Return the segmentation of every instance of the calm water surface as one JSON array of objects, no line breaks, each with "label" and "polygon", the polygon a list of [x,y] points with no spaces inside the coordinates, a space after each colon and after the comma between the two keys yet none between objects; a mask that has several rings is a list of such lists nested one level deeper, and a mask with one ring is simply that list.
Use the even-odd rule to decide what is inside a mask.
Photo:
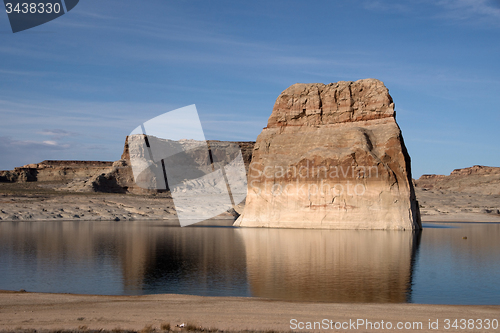
[{"label": "calm water surface", "polygon": [[0,222],[0,289],[92,294],[129,295],[173,293],[215,296],[238,296],[261,297],[285,300],[337,302],[400,302],[454,304],[500,304],[500,224],[424,224],[425,229],[418,233],[390,231],[342,231],[286,229],[256,229],[221,227],[173,227],[157,222]]}]

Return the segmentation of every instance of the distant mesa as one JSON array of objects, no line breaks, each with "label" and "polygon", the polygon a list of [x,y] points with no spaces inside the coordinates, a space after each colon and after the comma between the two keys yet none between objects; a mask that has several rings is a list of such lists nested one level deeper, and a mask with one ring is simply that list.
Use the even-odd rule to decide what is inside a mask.
[{"label": "distant mesa", "polygon": [[78,178],[87,177],[90,175],[107,171],[113,164],[113,162],[97,161],[85,161],[63,160],[47,160],[42,162],[22,166],[9,171],[0,171],[0,182],[20,182],[43,181],[69,181]]},{"label": "distant mesa", "polygon": [[[121,158],[115,162],[107,161],[80,161],[58,160],[47,160],[40,163],[30,164],[7,171],[0,171],[0,182],[18,182],[18,183],[39,181],[46,182],[56,182],[62,183],[54,188],[61,191],[81,192],[125,193],[138,194],[151,194],[158,193],[158,190],[149,189],[145,189],[137,185],[134,179],[130,158],[129,137],[126,137],[123,152]],[[240,147],[245,165],[247,170],[251,160],[254,142],[234,142]],[[221,141],[209,140],[208,143],[216,143]]]},{"label": "distant mesa", "polygon": [[234,226],[251,227],[350,229],[383,229],[412,230],[421,228],[420,214],[412,182],[410,160],[400,129],[395,120],[394,103],[385,85],[377,79],[366,79],[353,82],[342,81],[328,84],[295,84],[283,91],[277,99],[267,126],[257,138],[248,175],[248,192],[244,211]]},{"label": "distant mesa", "polygon": [[448,176],[444,175],[429,174],[423,175],[418,179],[414,181],[416,186],[417,187],[423,190],[441,190],[452,191],[456,193],[462,193],[488,195],[500,195],[500,167],[494,167],[475,165],[476,166],[466,168],[456,169]]}]

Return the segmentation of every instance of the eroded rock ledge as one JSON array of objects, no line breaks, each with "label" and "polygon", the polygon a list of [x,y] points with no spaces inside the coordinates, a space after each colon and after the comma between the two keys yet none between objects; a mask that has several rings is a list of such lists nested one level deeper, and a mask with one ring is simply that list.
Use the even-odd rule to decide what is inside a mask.
[{"label": "eroded rock ledge", "polygon": [[293,228],[366,229],[421,229],[419,210],[411,178],[410,160],[399,128],[395,120],[394,103],[387,89],[382,82],[375,79],[366,79],[353,82],[340,82],[328,84],[296,84],[283,91],[277,99],[267,126],[257,138],[249,171],[248,194],[244,212],[236,222],[235,226]]},{"label": "eroded rock ledge", "polygon": [[[52,182],[57,183],[52,186],[45,184],[43,186],[49,186],[57,190],[73,192],[129,193],[136,194],[155,194],[157,190],[150,190],[141,188],[135,183],[130,160],[129,143],[129,138],[126,137],[123,151],[121,159],[113,162],[107,161],[82,161],[60,160],[48,160],[38,163],[30,164],[7,171],[0,171],[0,183]],[[234,142],[240,146],[245,165],[247,170],[251,160],[254,142]],[[209,142],[220,142],[211,139]]]}]

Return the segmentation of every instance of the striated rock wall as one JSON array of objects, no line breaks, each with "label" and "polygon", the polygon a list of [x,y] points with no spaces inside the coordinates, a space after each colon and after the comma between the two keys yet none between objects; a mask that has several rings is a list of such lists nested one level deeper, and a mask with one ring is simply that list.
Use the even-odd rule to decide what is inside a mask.
[{"label": "striated rock wall", "polygon": [[392,98],[383,83],[377,80],[368,79],[354,82],[341,81],[336,83],[331,83],[327,85],[318,83],[314,84],[294,84],[283,92],[277,99],[268,123],[268,127],[293,126],[309,126],[344,123],[386,118],[394,118],[394,104]]},{"label": "striated rock wall", "polygon": [[488,195],[500,195],[500,167],[494,167],[475,165],[476,166],[459,169],[455,169],[449,176],[441,175],[422,175],[419,179],[415,180],[416,187],[417,187],[423,190],[429,190],[452,191],[456,193],[462,193]]},{"label": "striated rock wall", "polygon": [[[130,161],[129,137],[127,137],[125,142],[124,149],[121,159],[114,164],[113,170],[108,173],[105,177],[112,179],[116,179],[119,186],[125,188],[128,192],[137,193],[146,193],[157,192],[154,190],[150,190],[144,189],[136,185]],[[252,157],[252,153],[255,142],[234,142],[240,147],[245,165],[248,170]],[[221,145],[222,141],[208,140],[208,142],[213,146]],[[158,138],[151,138],[148,140],[153,140]]]},{"label": "striated rock wall", "polygon": [[30,164],[16,168],[11,171],[0,171],[0,182],[10,182],[53,181],[69,181],[78,178],[83,178],[90,177],[108,170],[113,164],[113,162],[93,161],[67,161],[47,160],[40,163]]},{"label": "striated rock wall", "polygon": [[395,120],[394,104],[388,90],[381,81],[373,79],[367,79],[354,82],[340,82],[328,84],[295,84],[284,91],[277,99],[267,126],[257,138],[249,170],[248,193],[244,212],[236,222],[234,226],[293,228],[361,229],[421,229],[419,212],[411,177],[410,159],[399,128]]},{"label": "striated rock wall", "polygon": [[15,168],[15,170],[4,171],[0,171],[0,182],[10,182],[8,183],[17,182],[23,182],[36,181],[37,179],[37,169],[27,168]]},{"label": "striated rock wall", "polygon": [[[51,182],[62,182],[66,183],[57,189],[78,192],[132,193],[135,194],[152,194],[158,192],[155,190],[144,189],[136,185],[134,178],[130,161],[129,140],[126,136],[123,153],[120,160],[114,162],[100,161],[47,160],[40,163],[36,163],[23,166],[10,171],[0,171],[0,182],[32,182],[36,181]],[[246,168],[248,169],[252,156],[252,152],[254,147],[254,142],[237,142],[241,149]],[[208,142],[214,143],[218,141],[213,140]]]}]

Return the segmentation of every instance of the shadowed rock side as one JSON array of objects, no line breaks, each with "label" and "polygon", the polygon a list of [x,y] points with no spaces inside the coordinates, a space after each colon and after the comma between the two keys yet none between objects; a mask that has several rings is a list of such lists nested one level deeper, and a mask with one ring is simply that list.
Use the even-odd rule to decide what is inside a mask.
[{"label": "shadowed rock side", "polygon": [[257,138],[249,170],[248,193],[244,212],[236,222],[234,226],[257,227],[352,229],[402,229],[409,230],[421,228],[419,211],[411,178],[410,161],[400,130],[395,120],[394,102],[383,83],[373,78],[352,82],[342,82],[327,84],[295,84],[284,91],[277,99],[267,126]]}]

